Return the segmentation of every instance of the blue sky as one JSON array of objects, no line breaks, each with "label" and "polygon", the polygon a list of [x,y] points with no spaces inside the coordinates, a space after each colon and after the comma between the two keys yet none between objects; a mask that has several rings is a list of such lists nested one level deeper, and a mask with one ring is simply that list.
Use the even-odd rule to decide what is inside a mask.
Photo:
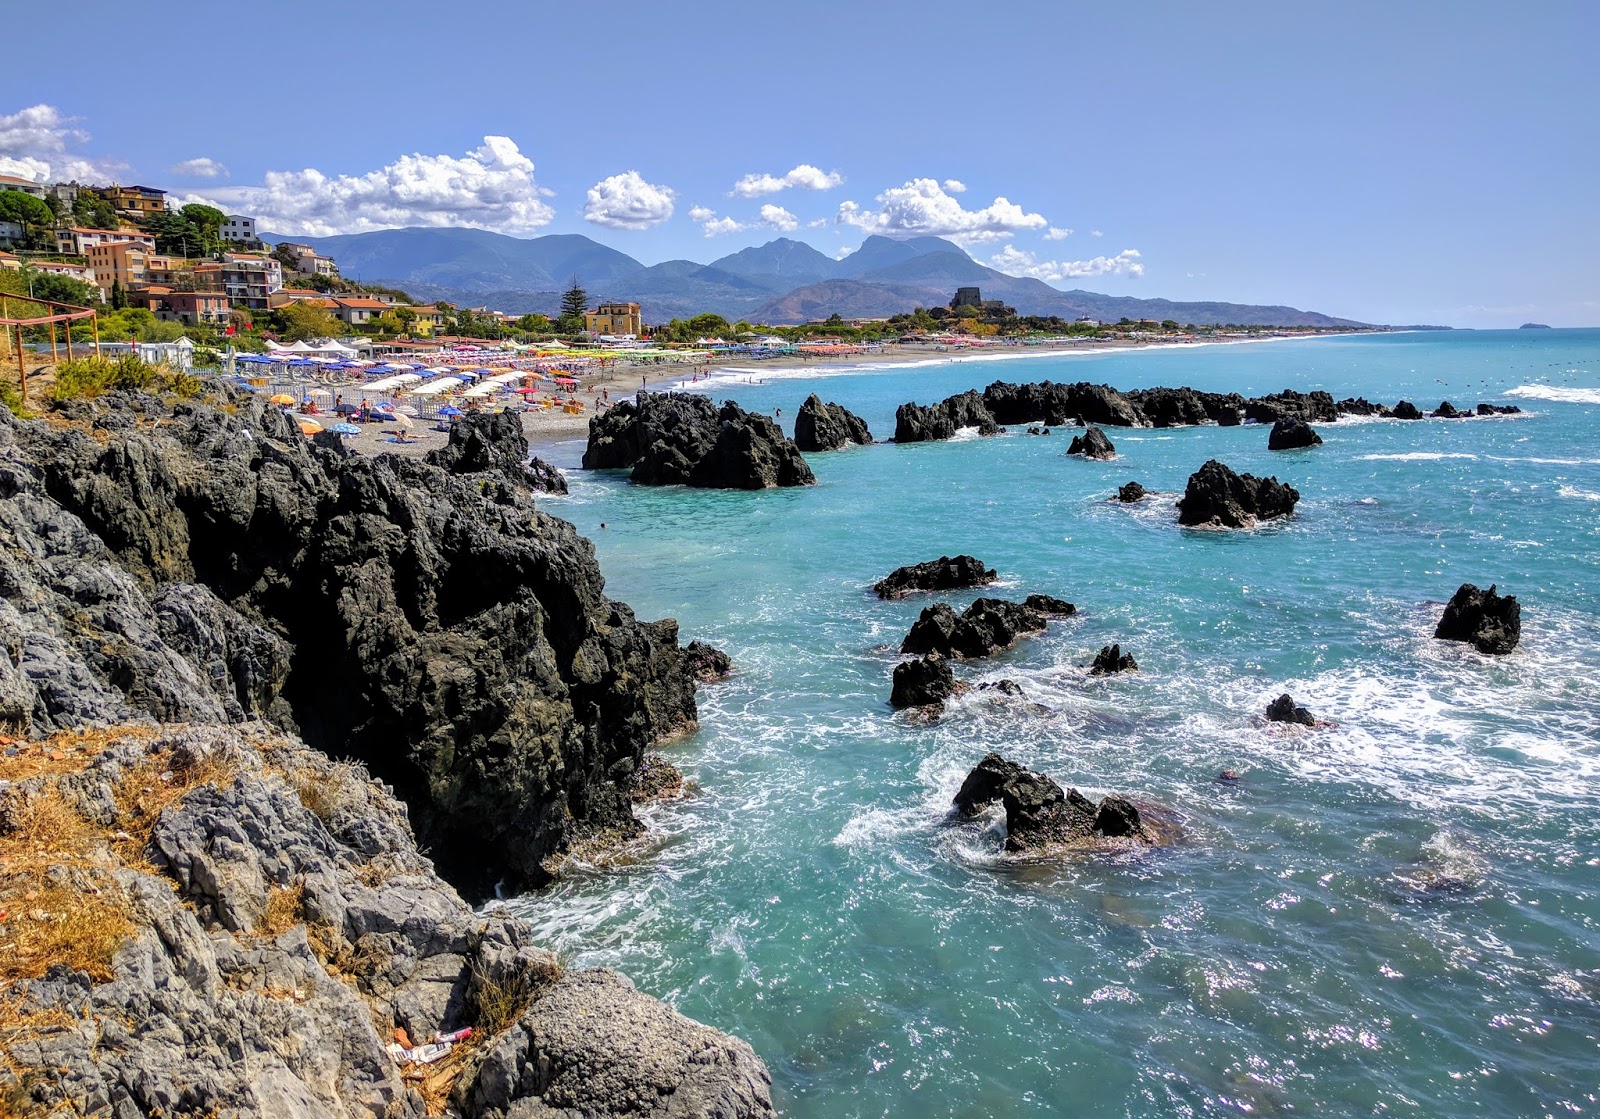
[{"label": "blue sky", "polygon": [[[837,256],[872,232],[952,235],[978,260],[1068,288],[1171,298],[1290,304],[1368,320],[1479,326],[1600,323],[1600,70],[1588,57],[1600,32],[1600,6],[1591,2],[1386,4],[906,2],[528,4],[483,2],[334,5],[290,0],[233,9],[174,0],[128,28],[125,5],[77,0],[65,22],[10,51],[0,83],[0,170],[82,171],[216,200],[278,232],[326,233],[405,224],[474,224],[517,235],[582,232],[649,263],[681,256],[703,261],[785,234]],[[115,66],[45,46],[60,33],[127,27],[133,55]]]}]

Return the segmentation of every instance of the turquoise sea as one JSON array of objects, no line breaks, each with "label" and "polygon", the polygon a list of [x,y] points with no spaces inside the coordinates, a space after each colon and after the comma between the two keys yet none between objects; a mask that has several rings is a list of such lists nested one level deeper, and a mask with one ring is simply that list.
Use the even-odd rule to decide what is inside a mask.
[{"label": "turquoise sea", "polygon": [[[1065,458],[1067,433],[863,448],[811,457],[817,487],[756,494],[645,488],[575,469],[581,446],[557,447],[573,495],[542,503],[595,540],[610,593],[732,653],[737,676],[701,692],[701,731],[665,751],[700,787],[696,797],[647,810],[654,842],[627,864],[583,871],[513,905],[576,965],[613,965],[690,1016],[746,1037],[768,1063],[787,1116],[1585,1115],[1600,1106],[1600,330],[1398,334],[881,369],[810,369],[763,384],[717,383],[713,394],[790,420],[810,390],[864,415],[879,439],[892,435],[894,408],[1002,380],[1093,380],[1125,389],[1160,384],[1256,394],[1288,387],[1395,402],[1520,403],[1527,415],[1468,421],[1345,421],[1320,426],[1323,447],[1271,454],[1263,427],[1109,430],[1119,456],[1106,464]],[[880,603],[866,587],[899,564],[970,551],[1001,571],[1001,596],[1043,592],[1075,601],[1081,613],[958,676],[1019,681],[1026,698],[962,697],[937,725],[916,725],[887,707],[894,648],[928,599]],[[947,809],[962,776],[991,749],[1092,794],[1126,791],[1178,807],[1192,839],[1176,849],[1042,866],[1004,861],[998,824],[958,824]],[[1293,482],[1303,499],[1290,522],[1235,534],[1179,530],[1172,504],[1189,474],[1210,458]],[[1523,602],[1524,645],[1504,660],[1430,638],[1443,603],[1460,583],[1495,584]],[[1283,690],[1337,726],[1307,730],[1264,723],[1263,707]],[[1108,641],[1136,655],[1139,674],[1090,680],[1081,666]],[[1107,499],[1129,479],[1158,494],[1133,509]]]}]

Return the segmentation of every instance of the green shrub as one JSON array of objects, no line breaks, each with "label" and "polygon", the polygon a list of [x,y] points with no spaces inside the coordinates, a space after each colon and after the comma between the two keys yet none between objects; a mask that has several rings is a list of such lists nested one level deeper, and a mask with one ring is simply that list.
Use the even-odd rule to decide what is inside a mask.
[{"label": "green shrub", "polygon": [[96,397],[107,391],[120,390],[145,390],[155,392],[171,392],[184,397],[194,397],[200,393],[203,384],[198,377],[177,371],[165,365],[150,365],[131,354],[123,354],[114,359],[98,358],[73,359],[57,365],[54,398],[59,401]]},{"label": "green shrub", "polygon": [[21,394],[19,386],[8,381],[0,381],[0,404],[17,416],[30,419],[31,415]]}]

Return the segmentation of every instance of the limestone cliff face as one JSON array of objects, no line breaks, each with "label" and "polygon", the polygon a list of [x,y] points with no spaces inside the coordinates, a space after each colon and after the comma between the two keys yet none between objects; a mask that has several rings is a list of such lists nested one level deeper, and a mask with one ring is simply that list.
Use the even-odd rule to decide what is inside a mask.
[{"label": "limestone cliff face", "polygon": [[567,523],[536,510],[519,430],[469,418],[460,453],[422,460],[349,455],[331,435],[308,443],[288,415],[267,403],[222,391],[209,402],[166,402],[143,394],[117,394],[60,407],[39,421],[20,421],[0,411],[0,720],[38,734],[90,722],[269,719],[330,755],[363,760],[409,804],[418,833],[453,882],[472,893],[543,881],[542,861],[585,834],[634,827],[628,796],[633,774],[651,742],[695,724],[693,685],[681,662],[675,622],[639,622],[626,605],[607,598],[592,546]]}]

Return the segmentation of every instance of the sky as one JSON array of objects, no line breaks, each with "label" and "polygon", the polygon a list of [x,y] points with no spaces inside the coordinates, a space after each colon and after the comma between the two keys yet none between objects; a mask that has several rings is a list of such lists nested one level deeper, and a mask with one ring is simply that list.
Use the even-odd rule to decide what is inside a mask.
[{"label": "sky", "polygon": [[1589,58],[1600,30],[1600,5],[1588,0],[1529,3],[1132,3],[813,0],[801,5],[614,1],[598,5],[497,0],[349,5],[283,0],[235,9],[171,0],[130,28],[134,61],[109,66],[46,46],[70,30],[123,27],[126,5],[76,0],[65,23],[9,52],[0,81],[0,173],[146,184],[260,219],[263,230],[308,236],[412,225],[473,225],[517,236],[581,232],[649,264],[678,257],[704,261],[784,235],[839,257],[871,234],[949,236],[981,262],[1070,289],[1175,299],[1285,304],[1368,321],[1466,326],[1600,325],[1600,68]]}]

